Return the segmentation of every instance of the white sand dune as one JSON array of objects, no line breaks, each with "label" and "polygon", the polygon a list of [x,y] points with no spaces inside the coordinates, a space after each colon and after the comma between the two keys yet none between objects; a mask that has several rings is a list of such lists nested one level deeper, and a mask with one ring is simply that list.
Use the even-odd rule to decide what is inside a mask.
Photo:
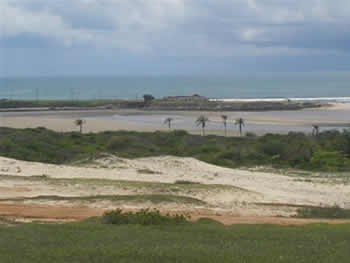
[{"label": "white sand dune", "polygon": [[[329,206],[336,205],[350,209],[350,185],[330,182],[326,180],[300,180],[299,178],[276,174],[224,168],[202,162],[192,158],[181,158],[168,156],[136,159],[132,160],[109,156],[98,160],[93,164],[86,165],[81,167],[62,165],[54,165],[39,163],[22,161],[0,157],[0,174],[14,177],[23,176],[37,176],[44,175],[54,178],[74,178],[120,180],[172,183],[178,180],[185,180],[207,184],[212,184],[229,185],[242,188],[248,190],[240,192],[239,197],[237,195],[231,196],[227,192],[220,195],[216,195],[217,202],[229,200],[233,202],[236,197],[241,202],[245,200],[248,202],[260,202],[282,204],[309,205],[325,205]],[[0,198],[6,197],[6,193],[0,190]],[[0,181],[0,189],[7,186]],[[254,198],[252,198],[251,192],[255,193]]]}]

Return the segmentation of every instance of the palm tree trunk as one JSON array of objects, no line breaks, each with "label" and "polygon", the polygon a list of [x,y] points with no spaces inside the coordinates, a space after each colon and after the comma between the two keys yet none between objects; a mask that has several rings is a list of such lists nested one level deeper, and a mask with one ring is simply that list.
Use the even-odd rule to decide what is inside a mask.
[{"label": "palm tree trunk", "polygon": [[227,137],[227,124],[225,122],[224,126],[225,132],[225,137]]},{"label": "palm tree trunk", "polygon": [[83,126],[82,124],[78,126],[80,126],[80,133],[82,134],[83,129],[82,125]]},{"label": "palm tree trunk", "polygon": [[242,137],[242,124],[239,124],[240,137],[241,135]]},{"label": "palm tree trunk", "polygon": [[202,136],[205,136],[205,125],[203,123],[202,128]]}]

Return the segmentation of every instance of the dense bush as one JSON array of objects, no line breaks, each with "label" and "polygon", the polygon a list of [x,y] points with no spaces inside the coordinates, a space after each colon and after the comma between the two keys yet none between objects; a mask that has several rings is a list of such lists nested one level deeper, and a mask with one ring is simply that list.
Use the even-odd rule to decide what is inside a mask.
[{"label": "dense bush", "polygon": [[317,151],[319,152],[315,152],[311,160],[311,165],[316,168],[318,167],[322,167],[330,171],[338,170],[342,168],[345,168],[350,166],[350,160],[344,156],[344,154],[339,152],[335,152]]},{"label": "dense bush", "polygon": [[318,137],[309,136],[302,133],[290,133],[286,135],[274,134],[269,134],[259,137],[243,137],[203,136],[191,135],[184,131],[144,133],[138,132],[124,131],[81,134],[76,132],[60,133],[41,128],[33,129],[20,129],[0,128],[0,155],[8,157],[31,161],[37,161],[60,164],[88,158],[93,158],[101,153],[109,153],[128,158],[168,155],[191,157],[213,164],[230,167],[265,165],[329,171],[350,170],[350,131],[329,131],[321,133]]},{"label": "dense bush", "polygon": [[179,224],[183,224],[188,222],[188,218],[183,215],[161,215],[158,210],[141,210],[135,213],[129,212],[123,212],[119,209],[108,212],[104,214],[102,219],[104,224],[112,224],[119,225],[128,224],[151,225],[158,225]]}]

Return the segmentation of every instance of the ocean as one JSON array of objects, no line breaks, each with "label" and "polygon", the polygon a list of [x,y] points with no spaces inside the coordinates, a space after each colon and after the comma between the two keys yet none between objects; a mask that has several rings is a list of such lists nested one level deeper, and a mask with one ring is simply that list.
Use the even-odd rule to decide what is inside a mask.
[{"label": "ocean", "polygon": [[260,100],[284,100],[288,98],[292,100],[318,100],[350,102],[350,72],[339,72],[331,73],[272,73],[250,74],[237,74],[221,76],[146,76],[104,76],[96,77],[92,76],[60,77],[14,78],[0,78],[0,99],[41,100],[75,100],[98,99],[130,99],[141,98],[145,94],[151,94],[156,97],[199,94],[214,99],[243,100],[249,101]]}]

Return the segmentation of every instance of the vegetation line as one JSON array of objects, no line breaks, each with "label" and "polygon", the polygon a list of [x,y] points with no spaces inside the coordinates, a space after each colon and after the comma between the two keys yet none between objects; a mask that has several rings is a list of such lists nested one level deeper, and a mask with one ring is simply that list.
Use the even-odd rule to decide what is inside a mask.
[{"label": "vegetation line", "polygon": [[25,201],[38,201],[42,200],[61,201],[87,201],[92,202],[104,200],[115,201],[123,201],[140,202],[144,202],[148,201],[155,204],[164,203],[177,203],[190,204],[205,205],[206,203],[198,199],[190,197],[183,196],[167,195],[163,195],[157,194],[153,195],[149,194],[150,195],[104,195],[82,196],[60,196],[54,195],[30,197],[12,198],[0,199],[0,202]]},{"label": "vegetation line", "polygon": [[[22,129],[0,128],[0,155],[21,160],[42,162],[58,164],[67,164],[81,160],[93,160],[104,153],[114,154],[121,157],[130,158],[170,155],[182,157],[192,157],[216,165],[233,168],[239,167],[272,166],[279,168],[293,168],[318,171],[350,171],[350,132],[346,130],[342,132],[336,131],[324,131],[315,136],[292,132],[286,135],[276,134],[267,134],[260,137],[252,136],[232,137],[216,136],[212,135],[206,136],[190,135],[186,131],[178,130],[167,132],[157,132],[109,131],[98,133],[83,134],[79,132],[59,133],[44,128],[28,129]],[[200,119],[198,122],[201,127],[205,127],[206,119]]]}]

